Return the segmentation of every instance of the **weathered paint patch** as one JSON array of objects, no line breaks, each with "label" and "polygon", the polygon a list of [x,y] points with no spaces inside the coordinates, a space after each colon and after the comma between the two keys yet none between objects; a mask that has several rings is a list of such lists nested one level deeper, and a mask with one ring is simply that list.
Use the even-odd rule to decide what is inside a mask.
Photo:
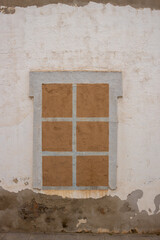
[{"label": "weathered paint patch", "polygon": [[14,183],[18,183],[18,179],[16,178],[14,178],[13,181]]},{"label": "weathered paint patch", "polygon": [[[56,4],[60,3],[69,5],[74,6],[83,6],[87,5],[90,1],[91,0],[22,0],[1,0],[1,6],[3,6],[3,10],[4,11],[0,10],[2,13],[9,14],[13,14],[15,11],[14,7],[23,7],[34,6],[41,7],[50,4]],[[140,0],[96,0],[92,0],[92,2],[100,3],[104,4],[108,4],[109,3],[115,6],[130,6],[137,9],[142,8],[147,8],[159,10],[160,8],[160,1],[158,0],[146,0],[148,1]]]},{"label": "weathered paint patch", "polygon": [[34,192],[30,190],[24,190],[17,193],[9,192],[1,188],[0,191],[0,231],[6,232],[10,231],[37,232],[91,232],[96,233],[101,232],[100,229],[104,232],[115,233],[129,233],[127,232],[136,233],[160,233],[160,213],[155,213],[159,211],[160,197],[155,197],[155,212],[153,215],[149,215],[146,211],[139,212],[137,203],[138,199],[142,198],[143,194],[142,190],[137,190],[128,195],[127,200],[122,200],[116,196],[113,197],[107,196],[97,199],[88,198],[90,199],[74,199],[64,198],[57,196],[51,196]]},{"label": "weathered paint patch", "polygon": [[15,7],[8,7],[4,6],[6,7],[0,6],[0,12],[2,12],[4,14],[14,14],[15,12]]}]

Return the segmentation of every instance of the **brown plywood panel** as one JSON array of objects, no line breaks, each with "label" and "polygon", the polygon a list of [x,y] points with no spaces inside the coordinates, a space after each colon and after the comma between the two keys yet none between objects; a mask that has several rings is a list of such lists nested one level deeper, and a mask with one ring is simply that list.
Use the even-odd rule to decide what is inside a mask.
[{"label": "brown plywood panel", "polygon": [[107,84],[78,84],[77,87],[77,117],[108,117],[109,115],[109,85]]},{"label": "brown plywood panel", "polygon": [[109,123],[107,122],[77,122],[77,151],[108,151],[109,149]]},{"label": "brown plywood panel", "polygon": [[42,151],[72,151],[72,123],[70,122],[42,122]]},{"label": "brown plywood panel", "polygon": [[77,186],[108,186],[108,156],[77,156],[77,173]]},{"label": "brown plywood panel", "polygon": [[72,84],[42,84],[42,117],[72,117]]},{"label": "brown plywood panel", "polygon": [[68,156],[47,156],[43,157],[42,167],[43,171],[43,186],[72,186],[72,157]]}]

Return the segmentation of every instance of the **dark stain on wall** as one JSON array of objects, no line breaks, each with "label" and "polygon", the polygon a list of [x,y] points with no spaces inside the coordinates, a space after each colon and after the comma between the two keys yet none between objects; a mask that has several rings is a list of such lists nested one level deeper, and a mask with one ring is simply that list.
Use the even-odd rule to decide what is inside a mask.
[{"label": "dark stain on wall", "polygon": [[[37,193],[30,190],[24,190],[17,193],[9,192],[0,188],[0,232],[49,232],[47,233],[56,232],[90,232],[95,233],[99,232],[99,229],[105,229],[106,232],[111,233],[153,233],[160,234],[160,213],[158,213],[160,204],[160,198],[158,194],[155,198],[155,212],[150,215],[145,211],[139,211],[137,203],[138,199],[142,198],[143,194],[142,190],[137,190],[128,195],[127,200],[122,200],[116,196],[113,197],[107,196],[97,199],[74,199],[64,198],[57,196],[53,196]],[[79,222],[85,219],[85,222]]]},{"label": "dark stain on wall", "polygon": [[[1,12],[6,14],[9,13],[13,13],[15,7],[23,7],[34,6],[41,7],[50,4],[54,4],[61,3],[74,6],[83,6],[87,5],[90,1],[91,0],[1,0],[0,5],[1,6],[3,6],[0,9]],[[109,3],[115,6],[126,6],[128,5],[132,7],[137,9],[142,8],[147,8],[159,10],[160,8],[160,1],[158,0],[92,0],[92,2],[107,4]],[[13,9],[8,9],[11,8]]]}]

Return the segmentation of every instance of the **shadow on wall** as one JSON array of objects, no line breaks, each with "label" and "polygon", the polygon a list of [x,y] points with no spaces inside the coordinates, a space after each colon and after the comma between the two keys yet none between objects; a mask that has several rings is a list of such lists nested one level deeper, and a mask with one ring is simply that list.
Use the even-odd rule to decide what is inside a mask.
[{"label": "shadow on wall", "polygon": [[98,233],[102,232],[111,233],[153,233],[160,234],[160,194],[156,196],[154,201],[155,205],[155,209],[154,214],[150,215],[144,210],[139,212],[137,203],[138,199],[142,198],[143,194],[142,190],[137,190],[128,195],[127,200],[122,200],[116,196],[112,197],[108,196],[98,199],[74,199],[64,198],[57,196],[53,196],[37,193],[30,190],[24,190],[17,193],[12,193],[0,188],[0,231],[4,232],[14,231],[25,232],[87,232]]}]

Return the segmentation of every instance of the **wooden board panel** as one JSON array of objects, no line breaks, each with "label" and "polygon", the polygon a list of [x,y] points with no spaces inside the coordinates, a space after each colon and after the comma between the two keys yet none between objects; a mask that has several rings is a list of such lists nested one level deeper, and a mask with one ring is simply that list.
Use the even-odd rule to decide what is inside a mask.
[{"label": "wooden board panel", "polygon": [[107,84],[78,84],[77,87],[77,117],[108,117],[109,115],[109,85]]},{"label": "wooden board panel", "polygon": [[109,151],[109,123],[107,122],[77,122],[77,151]]},{"label": "wooden board panel", "polygon": [[43,84],[42,87],[42,117],[72,117],[72,84]]},{"label": "wooden board panel", "polygon": [[72,157],[68,156],[47,156],[43,157],[42,167],[43,171],[43,186],[72,186]]},{"label": "wooden board panel", "polygon": [[42,122],[42,151],[72,151],[72,122]]},{"label": "wooden board panel", "polygon": [[78,156],[77,159],[77,186],[108,186],[108,156]]}]

